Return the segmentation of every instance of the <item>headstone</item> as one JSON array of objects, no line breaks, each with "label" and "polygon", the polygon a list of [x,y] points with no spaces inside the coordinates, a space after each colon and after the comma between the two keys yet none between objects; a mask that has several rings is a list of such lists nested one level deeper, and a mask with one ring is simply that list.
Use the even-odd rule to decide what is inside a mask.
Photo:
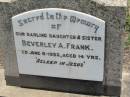
[{"label": "headstone", "polygon": [[5,75],[6,81],[8,85],[15,85],[24,87],[45,89],[50,90],[67,92],[87,94],[98,95],[120,96],[121,86],[122,60],[122,33],[126,30],[124,29],[125,23],[125,15],[126,1],[120,2],[122,1],[113,1],[117,3],[112,3],[112,1],[100,0],[96,1],[88,0],[41,0],[37,1],[33,0],[19,0],[10,4],[9,4],[7,8],[2,11],[4,15],[3,20],[7,20],[4,24],[6,38],[5,42],[6,44],[4,48],[6,53],[5,58]]},{"label": "headstone", "polygon": [[12,20],[14,32],[15,41],[17,58],[18,61],[19,73],[22,74],[36,75],[43,76],[55,77],[64,78],[75,79],[84,80],[103,81],[104,63],[104,49],[105,27],[105,22],[102,20],[92,16],[83,13],[65,9],[49,8],[50,9],[36,10],[27,12],[13,17]]}]

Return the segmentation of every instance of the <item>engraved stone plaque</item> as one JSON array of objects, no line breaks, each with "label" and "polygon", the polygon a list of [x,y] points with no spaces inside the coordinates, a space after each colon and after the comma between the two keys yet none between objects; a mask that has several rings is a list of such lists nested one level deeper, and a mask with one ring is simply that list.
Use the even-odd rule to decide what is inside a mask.
[{"label": "engraved stone plaque", "polygon": [[52,77],[60,78],[75,79],[82,80],[99,81],[103,81],[104,69],[104,63],[105,29],[105,21],[90,15],[72,10],[55,8],[48,8],[46,9],[41,9],[30,11],[17,15],[12,18],[13,29],[14,33],[14,37],[16,49],[17,60],[19,72],[21,74]]}]

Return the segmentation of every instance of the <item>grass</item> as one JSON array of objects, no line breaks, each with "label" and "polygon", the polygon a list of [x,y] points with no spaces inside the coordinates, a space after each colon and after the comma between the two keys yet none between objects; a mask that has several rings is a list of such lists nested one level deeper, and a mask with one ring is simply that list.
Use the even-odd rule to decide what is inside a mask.
[{"label": "grass", "polygon": [[127,12],[126,25],[126,32],[128,32],[128,37],[126,41],[125,42],[125,48],[126,48],[130,47],[130,10],[129,12],[130,8],[130,0],[128,0],[128,7]]},{"label": "grass", "polygon": [[127,15],[126,22],[126,31],[130,33],[130,15]]},{"label": "grass", "polygon": [[126,25],[126,31],[129,32],[130,32],[130,0],[128,0],[128,2],[127,12]]},{"label": "grass", "polygon": [[127,13],[126,26],[126,32],[128,32],[128,38],[125,43],[126,46],[129,46],[130,44],[130,12],[128,15]]},{"label": "grass", "polygon": [[130,46],[130,32],[128,32],[128,38],[125,42],[125,48],[129,48]]}]

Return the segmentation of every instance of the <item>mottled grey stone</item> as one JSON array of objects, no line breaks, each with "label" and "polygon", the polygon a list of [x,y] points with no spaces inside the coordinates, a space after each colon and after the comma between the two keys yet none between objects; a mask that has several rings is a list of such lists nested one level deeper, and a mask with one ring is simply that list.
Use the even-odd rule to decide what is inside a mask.
[{"label": "mottled grey stone", "polygon": [[18,72],[17,62],[15,50],[14,40],[13,37],[13,33],[11,33],[11,26],[10,28],[11,24],[11,19],[8,17],[10,12],[9,12],[8,8],[9,8],[10,3],[0,3],[0,7],[1,5],[0,9],[1,13],[0,14],[2,18],[0,20],[0,48],[3,53],[2,55],[4,58],[5,59],[1,61],[4,62],[5,74],[6,75],[14,76],[18,76],[19,75]]},{"label": "mottled grey stone", "polygon": [[[105,87],[110,86],[107,88],[105,88],[106,95],[108,92],[112,92],[110,90],[111,88],[109,87],[121,87],[122,64],[123,54],[122,56],[123,51],[122,47],[122,35],[124,31],[125,33],[125,21],[127,0],[101,0],[54,0],[18,0],[16,1],[11,3],[5,4],[2,3],[0,9],[2,16],[2,25],[3,37],[4,37],[2,40],[4,44],[3,49],[4,47],[5,53],[5,72],[6,76],[20,77],[19,76],[18,69],[14,43],[12,27],[11,21],[11,17],[20,13],[31,10],[35,9],[48,8],[62,8],[74,10],[83,12],[89,14],[90,14],[106,21],[106,31],[105,54],[105,62],[104,67],[105,65],[104,71],[105,71],[104,75],[104,79],[103,84]],[[120,91],[120,89],[116,89],[119,91]],[[119,94],[120,93],[116,94],[119,95]]]}]

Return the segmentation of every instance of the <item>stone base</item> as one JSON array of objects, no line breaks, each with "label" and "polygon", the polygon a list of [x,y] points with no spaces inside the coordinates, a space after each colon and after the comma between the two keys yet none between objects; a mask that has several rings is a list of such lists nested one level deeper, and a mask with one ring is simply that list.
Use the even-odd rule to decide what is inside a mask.
[{"label": "stone base", "polygon": [[6,76],[5,75],[6,84],[8,85],[15,86],[19,86],[20,79],[19,78],[19,77]]},{"label": "stone base", "polygon": [[[109,95],[117,97],[121,96],[120,95],[121,88],[119,87],[103,86],[102,82],[94,81],[77,80],[71,79],[60,78],[48,77],[39,76],[27,75],[20,74],[20,78],[14,77],[6,76],[7,85],[19,86],[27,88],[42,89],[52,91],[66,92],[80,94],[91,95],[95,95],[97,96],[102,95],[111,96]],[[117,96],[118,94],[119,96]]]}]

